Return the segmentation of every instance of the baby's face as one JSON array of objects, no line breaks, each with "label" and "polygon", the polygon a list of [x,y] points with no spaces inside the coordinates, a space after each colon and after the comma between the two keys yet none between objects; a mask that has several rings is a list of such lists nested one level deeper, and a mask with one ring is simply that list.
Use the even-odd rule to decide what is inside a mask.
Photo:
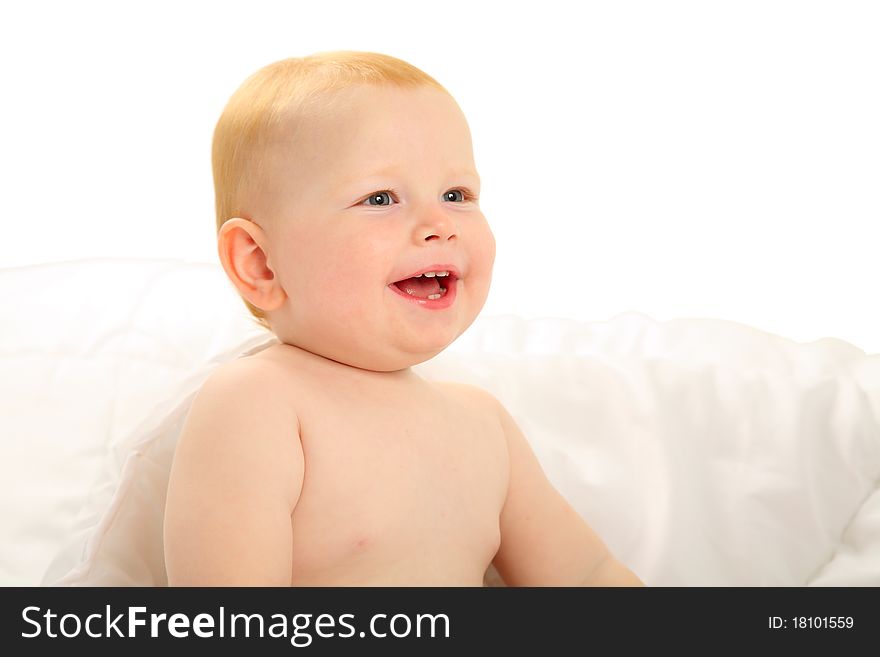
[{"label": "baby's face", "polygon": [[[395,371],[429,359],[455,340],[475,319],[488,296],[496,242],[476,200],[481,192],[467,123],[456,103],[445,93],[431,88],[405,89],[359,86],[341,91],[339,106],[327,115],[311,119],[296,132],[290,129],[271,151],[271,175],[258,205],[269,240],[267,264],[287,295],[283,305],[267,314],[277,335],[284,342],[348,365],[375,371]],[[407,283],[394,284],[426,270],[449,271],[448,277],[422,277]]]}]

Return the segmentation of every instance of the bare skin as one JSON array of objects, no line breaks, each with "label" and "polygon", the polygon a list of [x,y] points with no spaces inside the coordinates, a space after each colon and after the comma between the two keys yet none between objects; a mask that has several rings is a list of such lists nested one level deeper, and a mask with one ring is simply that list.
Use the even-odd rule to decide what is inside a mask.
[{"label": "bare skin", "polygon": [[293,511],[292,585],[481,585],[484,574],[496,552],[500,541],[498,522],[507,486],[506,448],[499,424],[460,386],[430,383],[413,374],[397,379],[335,363],[283,344],[254,356],[296,369],[297,375],[291,378],[292,396],[300,401],[300,437],[307,469],[298,503]]},{"label": "bare skin", "polygon": [[[480,586],[491,563],[510,586],[640,585],[641,581],[611,555],[603,542],[551,485],[513,418],[491,394],[473,386],[424,381],[410,367],[439,353],[472,324],[487,298],[495,252],[495,241],[477,202],[479,187],[468,128],[456,103],[440,90],[360,87],[343,96],[336,114],[321,115],[299,130],[279,135],[270,159],[275,169],[245,217],[228,219],[218,234],[219,254],[226,273],[244,298],[264,311],[281,342],[257,354],[222,365],[208,379],[196,397],[179,438],[169,483],[165,517],[165,554],[169,585],[326,586],[363,585]],[[392,283],[438,263],[447,263],[458,271],[455,301],[445,309],[430,309],[388,289]]]},{"label": "bare skin", "polygon": [[640,580],[610,555],[605,545],[549,483],[520,432],[492,396],[473,386],[425,381],[412,372],[378,373],[349,367],[282,343],[248,358],[223,365],[212,379],[248,387],[251,402],[265,406],[245,415],[248,431],[234,434],[232,447],[218,444],[197,408],[228,407],[228,388],[207,386],[198,394],[209,401],[193,409],[178,446],[169,487],[166,517],[166,562],[170,585],[411,586],[480,586],[491,563],[509,585],[639,586]]}]

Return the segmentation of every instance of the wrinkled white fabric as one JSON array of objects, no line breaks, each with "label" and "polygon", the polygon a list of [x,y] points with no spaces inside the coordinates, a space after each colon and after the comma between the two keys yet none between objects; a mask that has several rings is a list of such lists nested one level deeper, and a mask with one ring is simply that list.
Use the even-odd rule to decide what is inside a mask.
[{"label": "wrinkled white fabric", "polygon": [[[548,476],[621,558],[650,585],[790,585],[851,583],[880,584],[876,571],[880,546],[866,501],[880,481],[880,359],[834,338],[802,344],[728,321],[687,319],[661,322],[629,312],[608,322],[581,324],[569,320],[496,318],[475,326],[447,355],[426,365],[435,373],[486,387],[500,398],[518,421],[546,469]],[[824,565],[839,558],[851,561],[826,570],[823,578],[812,578]]]}]

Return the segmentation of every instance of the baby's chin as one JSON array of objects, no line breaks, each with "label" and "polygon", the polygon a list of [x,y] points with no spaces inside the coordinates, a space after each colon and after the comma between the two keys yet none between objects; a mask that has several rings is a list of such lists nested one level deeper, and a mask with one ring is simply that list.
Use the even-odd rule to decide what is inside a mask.
[{"label": "baby's chin", "polygon": [[309,340],[298,339],[276,333],[279,340],[286,345],[293,347],[300,352],[354,368],[380,373],[389,373],[407,369],[433,358],[449,346],[453,340],[441,340],[437,341],[421,340],[402,345],[393,345],[388,344],[380,346],[374,343],[369,346],[354,343],[336,344],[319,341],[315,339]]},{"label": "baby's chin", "polygon": [[389,359],[377,360],[365,359],[361,361],[356,360],[345,364],[359,369],[380,374],[389,374],[403,371],[431,359],[440,352],[437,352],[426,357],[409,359]]},{"label": "baby's chin", "polygon": [[310,352],[313,354],[340,364],[361,370],[379,373],[390,373],[404,370],[429,360],[442,352],[442,348],[426,352],[395,354],[360,353],[336,352],[329,350],[320,350]]},{"label": "baby's chin", "polygon": [[357,351],[345,350],[340,350],[336,352],[337,357],[333,359],[359,369],[377,372],[393,372],[403,370],[427,361],[435,357],[447,348],[451,341],[438,345],[411,345],[409,349],[393,348],[361,350]]},{"label": "baby's chin", "polygon": [[474,321],[476,314],[461,312],[434,316],[415,316],[423,321],[410,321],[395,317],[393,322],[363,322],[358,326],[352,326],[352,321],[317,322],[319,321],[272,321],[273,331],[280,341],[316,356],[363,370],[378,372],[392,372],[406,369],[432,359],[450,346]]}]

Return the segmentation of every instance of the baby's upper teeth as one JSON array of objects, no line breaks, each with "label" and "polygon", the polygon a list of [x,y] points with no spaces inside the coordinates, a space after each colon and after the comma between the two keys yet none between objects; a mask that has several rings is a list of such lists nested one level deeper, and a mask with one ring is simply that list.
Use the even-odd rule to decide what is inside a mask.
[{"label": "baby's upper teeth", "polygon": [[448,276],[449,272],[447,271],[432,271],[430,272],[424,272],[423,274],[419,274],[418,277],[424,276],[427,277],[433,277],[437,276],[442,277]]}]

